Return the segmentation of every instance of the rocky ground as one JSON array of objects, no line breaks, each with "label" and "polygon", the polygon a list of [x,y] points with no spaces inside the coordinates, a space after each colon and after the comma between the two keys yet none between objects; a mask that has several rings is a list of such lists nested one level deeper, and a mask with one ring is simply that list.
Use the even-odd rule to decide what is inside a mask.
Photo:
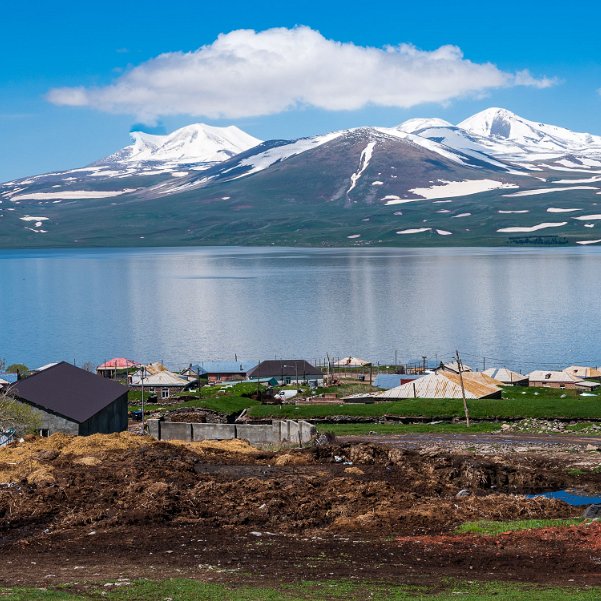
[{"label": "rocky ground", "polygon": [[488,536],[456,535],[455,528],[466,521],[575,517],[583,510],[546,498],[526,499],[523,494],[574,487],[598,494],[601,489],[601,453],[581,447],[517,453],[498,448],[494,453],[437,443],[411,448],[365,442],[345,442],[276,452],[254,448],[241,441],[184,444],[162,442],[126,433],[118,435],[71,438],[61,435],[18,443],[0,451],[0,536],[4,561],[0,563],[1,584],[35,584],[139,576],[157,578],[178,575],[224,580],[335,578],[372,577],[391,582],[430,581],[446,576],[482,578],[511,578],[530,581],[601,583],[601,523],[588,522],[574,526]]}]

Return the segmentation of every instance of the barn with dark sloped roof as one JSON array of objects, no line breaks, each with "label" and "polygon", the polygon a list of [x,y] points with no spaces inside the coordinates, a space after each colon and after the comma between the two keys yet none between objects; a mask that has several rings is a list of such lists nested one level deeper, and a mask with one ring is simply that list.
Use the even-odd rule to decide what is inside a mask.
[{"label": "barn with dark sloped roof", "polygon": [[125,386],[92,373],[65,362],[61,362],[19,381],[10,387],[9,394],[18,400],[31,406],[39,415],[41,423],[40,428],[42,434],[49,435],[58,432],[77,435],[88,435],[98,433],[111,433],[126,430],[128,423],[128,392]]}]

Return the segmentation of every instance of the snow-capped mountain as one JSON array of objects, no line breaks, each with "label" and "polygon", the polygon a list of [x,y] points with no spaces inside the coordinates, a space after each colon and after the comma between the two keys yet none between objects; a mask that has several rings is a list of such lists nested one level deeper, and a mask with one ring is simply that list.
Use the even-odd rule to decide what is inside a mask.
[{"label": "snow-capped mountain", "polygon": [[133,163],[151,162],[187,164],[220,162],[260,144],[262,141],[233,126],[225,127],[215,127],[202,124],[193,124],[182,128],[166,135],[156,135],[135,131],[130,134],[133,140],[132,144],[103,159],[100,163],[114,163],[118,162]]},{"label": "snow-capped mountain", "polygon": [[564,128],[528,121],[506,110],[493,107],[455,125],[438,118],[412,119],[394,127],[358,127],[295,140],[261,141],[234,127],[218,128],[197,123],[161,137],[134,131],[132,144],[87,167],[29,177],[0,185],[0,246],[175,244],[331,244],[396,245],[424,239],[431,244],[485,244],[531,243],[548,234],[545,243],[601,244],[601,172],[601,136],[572,132]]},{"label": "snow-capped mountain", "polygon": [[601,136],[597,136],[586,133],[574,132],[562,127],[534,122],[523,118],[505,109],[499,108],[489,108],[474,115],[459,123],[457,127],[477,137],[492,152],[500,156],[508,157],[512,155],[523,160],[534,160],[542,156],[555,157],[568,154],[580,155],[596,158],[601,157]]},{"label": "snow-capped mountain", "polygon": [[414,118],[406,121],[397,127],[398,130],[407,133],[416,134],[423,130],[440,127],[444,128],[453,126],[452,124],[442,119],[434,118]]}]

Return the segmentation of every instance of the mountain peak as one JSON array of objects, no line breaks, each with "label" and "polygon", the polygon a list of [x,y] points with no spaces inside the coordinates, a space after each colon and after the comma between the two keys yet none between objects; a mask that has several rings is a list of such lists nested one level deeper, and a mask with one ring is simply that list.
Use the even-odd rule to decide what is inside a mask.
[{"label": "mountain peak", "polygon": [[437,127],[452,127],[452,124],[442,119],[436,118],[414,118],[406,121],[397,126],[396,129],[406,133],[414,133],[426,129]]},{"label": "mountain peak", "polygon": [[591,145],[598,146],[601,142],[601,137],[585,133],[574,132],[562,127],[528,120],[513,113],[507,109],[492,107],[478,113],[459,123],[458,127],[476,135],[494,140],[507,140],[517,144],[522,147],[531,147],[536,146],[538,151],[574,152],[584,149]]},{"label": "mountain peak", "polygon": [[261,143],[259,139],[253,137],[235,126],[220,127],[212,126],[200,123],[185,126],[165,135],[150,134],[139,131],[130,132],[133,144],[112,155],[110,159],[131,162],[156,161],[168,161],[182,163],[210,163],[224,160],[249,149]]},{"label": "mountain peak", "polygon": [[494,136],[504,138],[513,138],[511,130],[527,123],[529,127],[531,123],[512,112],[506,109],[497,107],[491,107],[479,112],[458,124],[459,127],[471,133],[487,137]]}]

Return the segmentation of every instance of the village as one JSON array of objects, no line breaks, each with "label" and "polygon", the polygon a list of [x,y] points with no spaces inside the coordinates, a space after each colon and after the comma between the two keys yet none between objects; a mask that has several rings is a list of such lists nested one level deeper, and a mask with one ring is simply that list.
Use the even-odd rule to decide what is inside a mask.
[{"label": "village", "polygon": [[22,365],[1,374],[0,509],[4,560],[0,565],[0,579],[7,587],[71,587],[94,596],[99,578],[110,599],[122,586],[141,598],[168,598],[139,592],[159,581],[177,591],[177,577],[197,593],[170,598],[192,599],[207,589],[218,598],[230,598],[232,587],[249,586],[264,591],[251,599],[267,598],[266,583],[331,587],[320,597],[312,587],[294,599],[367,598],[377,581],[385,600],[401,584],[422,592],[452,594],[457,578],[479,599],[502,592],[488,581],[503,581],[502,590],[522,591],[523,583],[579,587],[597,594],[601,581],[598,568],[601,534],[601,438],[600,369],[576,364],[557,371],[535,370],[525,374],[498,366],[479,372],[457,359],[435,365],[383,366],[351,355],[319,364],[302,359],[202,361],[172,371],[160,362],[143,363],[118,357],[91,368],[60,361],[29,370]]},{"label": "village", "polygon": [[[519,392],[532,402],[551,396],[560,406],[575,405],[574,410],[558,417],[579,417],[577,405],[595,399],[601,382],[601,368],[573,365],[561,370],[550,371],[537,369],[525,375],[504,367],[492,367],[479,372],[457,359],[431,367],[425,364],[386,366],[353,356],[328,360],[317,366],[303,359],[278,359],[263,361],[203,361],[176,371],[169,369],[159,361],[146,364],[122,357],[110,359],[97,366],[92,374],[90,366],[78,367],[66,362],[52,363],[30,370],[23,365],[0,375],[0,391],[16,402],[27,405],[36,414],[38,435],[45,436],[60,433],[80,435],[106,434],[128,430],[159,435],[155,425],[148,431],[147,419],[181,423],[184,417],[191,423],[263,423],[267,417],[293,417],[295,411],[308,420],[319,415],[322,429],[326,414],[351,422],[353,414],[365,423],[370,414],[380,417],[394,402],[423,399],[423,405],[413,403],[410,411],[397,417],[420,420],[452,416],[457,422],[457,415],[429,415],[427,407],[434,401],[463,401],[464,417],[469,422],[469,401],[499,399],[497,404],[487,404],[492,409],[486,419],[513,418],[555,418],[557,413],[530,415],[527,406],[523,415],[503,414],[503,399]],[[197,429],[196,434],[182,434],[185,440],[226,437],[225,430]],[[18,430],[7,426],[0,435],[4,444],[11,442]],[[368,408],[362,417],[358,408],[362,405],[378,406]],[[522,388],[534,389],[528,396]]]}]

